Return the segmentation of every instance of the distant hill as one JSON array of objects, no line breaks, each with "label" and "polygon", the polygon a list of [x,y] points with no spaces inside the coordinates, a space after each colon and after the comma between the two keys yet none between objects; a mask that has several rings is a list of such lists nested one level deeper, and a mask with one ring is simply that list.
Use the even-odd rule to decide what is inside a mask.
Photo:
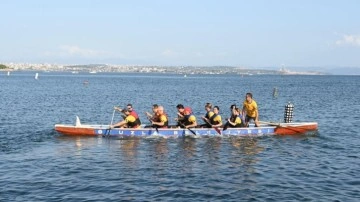
[{"label": "distant hill", "polygon": [[0,69],[8,69],[8,67],[6,65],[0,64]]}]

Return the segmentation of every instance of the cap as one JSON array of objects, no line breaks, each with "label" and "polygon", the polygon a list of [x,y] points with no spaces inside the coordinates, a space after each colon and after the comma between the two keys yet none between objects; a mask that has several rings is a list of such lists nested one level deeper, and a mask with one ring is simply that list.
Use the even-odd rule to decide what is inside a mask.
[{"label": "cap", "polygon": [[192,111],[190,107],[186,107],[185,106],[184,111],[189,111],[187,112],[192,113]]}]

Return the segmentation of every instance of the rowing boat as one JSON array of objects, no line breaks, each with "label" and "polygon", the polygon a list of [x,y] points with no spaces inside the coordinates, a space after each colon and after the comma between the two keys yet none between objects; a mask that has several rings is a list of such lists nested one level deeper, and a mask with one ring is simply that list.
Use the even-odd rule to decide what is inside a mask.
[{"label": "rowing boat", "polygon": [[213,128],[194,128],[190,129],[176,128],[145,128],[141,127],[136,129],[130,128],[117,128],[109,129],[109,125],[81,124],[79,117],[77,116],[75,125],[63,124],[55,124],[55,130],[61,134],[65,135],[80,136],[105,136],[112,137],[110,136],[121,137],[145,137],[155,135],[167,137],[195,136],[217,136],[221,135],[234,136],[252,136],[275,135],[286,135],[303,134],[308,132],[317,130],[317,122],[278,123],[266,122],[262,122],[259,127],[252,126],[244,128],[228,128],[225,130],[221,131],[221,134]]}]

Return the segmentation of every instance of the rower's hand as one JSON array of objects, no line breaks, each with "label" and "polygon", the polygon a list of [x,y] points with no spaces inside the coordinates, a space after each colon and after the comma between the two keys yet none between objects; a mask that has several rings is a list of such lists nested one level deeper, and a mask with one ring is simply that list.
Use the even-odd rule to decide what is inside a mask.
[{"label": "rower's hand", "polygon": [[115,126],[111,125],[110,124],[109,129],[113,129],[114,127]]},{"label": "rower's hand", "polygon": [[206,119],[204,116],[200,117],[204,120]]},{"label": "rower's hand", "polygon": [[119,111],[123,110],[122,109],[116,106],[114,106],[114,109]]},{"label": "rower's hand", "polygon": [[230,119],[228,117],[227,121],[230,122]]}]

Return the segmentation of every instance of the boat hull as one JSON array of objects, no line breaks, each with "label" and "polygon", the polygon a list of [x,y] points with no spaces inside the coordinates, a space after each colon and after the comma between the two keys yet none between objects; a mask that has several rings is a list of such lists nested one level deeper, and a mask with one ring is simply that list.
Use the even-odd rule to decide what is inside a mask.
[{"label": "boat hull", "polygon": [[196,134],[196,136],[217,136],[222,135],[233,136],[252,136],[275,135],[287,135],[300,134],[308,132],[317,130],[317,123],[290,123],[292,124],[272,125],[264,125],[259,127],[237,128],[229,128],[223,132],[220,127],[221,134],[220,134],[215,130],[211,128],[194,128],[190,130],[186,129],[178,128],[168,128],[164,129],[160,128],[156,130],[155,128],[123,129],[118,128],[110,129],[108,125],[79,125],[75,126],[73,125],[55,124],[55,130],[60,133],[65,135],[82,136],[87,136],[130,137],[145,137],[155,135],[167,137],[176,137],[187,136]]}]

